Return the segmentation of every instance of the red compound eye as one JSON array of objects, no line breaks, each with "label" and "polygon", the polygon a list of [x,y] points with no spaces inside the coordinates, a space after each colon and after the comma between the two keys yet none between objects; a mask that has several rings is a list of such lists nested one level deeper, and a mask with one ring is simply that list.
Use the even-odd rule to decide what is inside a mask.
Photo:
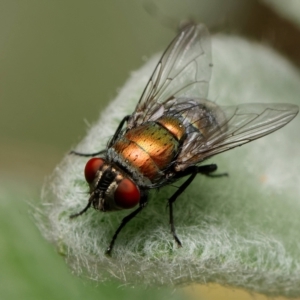
[{"label": "red compound eye", "polygon": [[130,179],[126,178],[124,178],[118,185],[114,194],[115,203],[120,207],[126,209],[132,208],[133,207],[139,203],[140,199],[140,192],[138,188],[135,183],[133,183]]},{"label": "red compound eye", "polygon": [[105,161],[101,158],[93,158],[89,160],[86,165],[85,168],[84,172],[86,180],[88,183],[92,183],[95,178],[97,171],[101,168]]}]

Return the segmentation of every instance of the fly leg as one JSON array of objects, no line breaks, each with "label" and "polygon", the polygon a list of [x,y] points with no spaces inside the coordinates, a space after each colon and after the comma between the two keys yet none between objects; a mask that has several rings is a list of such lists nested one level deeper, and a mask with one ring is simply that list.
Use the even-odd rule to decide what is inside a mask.
[{"label": "fly leg", "polygon": [[211,165],[207,165],[199,166],[197,167],[198,171],[198,173],[202,174],[209,177],[214,178],[222,177],[227,176],[225,177],[229,176],[228,173],[224,172],[226,173],[213,174],[211,174],[217,170],[217,165],[215,164],[209,164]]},{"label": "fly leg", "polygon": [[83,153],[72,150],[69,154],[73,154],[78,156],[89,157],[93,157],[99,155],[104,154],[106,153],[106,149],[103,149],[103,150],[93,153]]},{"label": "fly leg", "polygon": [[110,256],[116,239],[121,230],[123,229],[128,222],[132,219],[146,206],[147,202],[147,196],[144,196],[141,200],[139,207],[128,215],[122,219],[121,223],[114,234],[110,243],[108,247],[104,253]]},{"label": "fly leg", "polygon": [[143,209],[143,206],[139,206],[138,208],[131,213],[125,217],[123,218],[121,223],[114,234],[112,239],[108,247],[105,252],[105,254],[110,255],[114,245],[116,239],[118,235],[124,226],[133,218]]},{"label": "fly leg", "polygon": [[90,208],[92,204],[94,199],[97,197],[99,197],[99,193],[95,192],[93,192],[90,197],[88,201],[88,203],[80,212],[76,213],[73,214],[68,217],[71,219],[75,218],[83,214]]},{"label": "fly leg", "polygon": [[197,167],[193,167],[194,169],[193,173],[192,171],[191,173],[187,180],[180,186],[174,194],[170,197],[168,201],[169,211],[170,224],[171,228],[171,232],[179,248],[180,247],[183,245],[179,239],[176,234],[174,222],[173,213],[173,204],[176,200],[182,193],[190,184],[193,181],[197,174]]},{"label": "fly leg", "polygon": [[214,178],[220,177],[229,176],[228,173],[213,174],[211,174],[217,170],[217,165],[215,164],[209,164],[211,165],[195,166],[191,166],[182,171],[176,173],[174,177],[177,179],[187,176],[195,172],[210,177],[216,177]]},{"label": "fly leg", "polygon": [[[109,143],[108,147],[111,147],[115,142],[119,136],[120,133],[123,127],[125,122],[127,122],[130,116],[128,115],[124,117],[118,126],[118,127],[113,137]],[[104,154],[106,153],[106,149],[103,149],[103,150],[93,153],[83,153],[75,151],[74,150],[70,151],[70,154],[72,154],[85,157],[91,157],[99,155]]]},{"label": "fly leg", "polygon": [[108,145],[108,148],[112,146],[119,137],[121,131],[124,125],[124,123],[128,121],[130,117],[130,115],[128,115],[124,117],[120,123],[113,137],[110,141]]},{"label": "fly leg", "polygon": [[210,174],[217,170],[217,165],[215,164],[209,164],[211,165],[197,166],[193,166],[189,167],[183,171],[177,173],[175,177],[176,178],[178,179],[189,175],[188,179],[182,184],[174,194],[170,197],[168,201],[169,211],[170,220],[171,232],[178,246],[181,247],[182,245],[181,241],[179,239],[176,234],[173,215],[173,204],[176,200],[192,182],[198,173],[202,174],[209,177],[215,177],[213,178],[227,176],[229,175],[227,173],[215,174]]}]

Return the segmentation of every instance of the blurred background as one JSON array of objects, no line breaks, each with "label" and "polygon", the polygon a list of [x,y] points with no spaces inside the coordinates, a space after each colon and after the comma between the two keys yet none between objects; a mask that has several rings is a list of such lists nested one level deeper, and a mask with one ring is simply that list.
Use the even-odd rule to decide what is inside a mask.
[{"label": "blurred background", "polygon": [[[104,299],[118,297],[136,299],[149,296],[141,290],[116,291],[116,284],[108,284],[99,291],[93,284],[73,277],[62,258],[58,256],[54,248],[41,237],[30,216],[28,203],[39,198],[43,182],[63,157],[84,135],[89,125],[96,121],[101,111],[117,93],[132,71],[140,67],[149,56],[164,49],[175,35],[177,25],[181,20],[189,18],[206,24],[214,32],[232,33],[270,45],[299,67],[300,61],[300,5],[298,0],[260,0],[200,0],[176,1],[172,0],[150,1],[130,0],[92,1],[66,0],[62,1],[20,0],[0,0],[0,170],[0,299],[11,299],[60,299],[64,297],[93,299],[100,296]],[[203,299],[251,299],[247,293],[213,286],[210,290],[206,287],[194,287],[180,292],[171,297]],[[168,297],[169,290],[154,291],[158,297]],[[265,299],[262,295],[256,298]]]}]

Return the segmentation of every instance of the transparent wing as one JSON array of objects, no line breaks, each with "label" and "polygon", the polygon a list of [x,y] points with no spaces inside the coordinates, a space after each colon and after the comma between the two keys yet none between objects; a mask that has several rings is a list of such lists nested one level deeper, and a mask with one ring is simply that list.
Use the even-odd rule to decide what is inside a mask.
[{"label": "transparent wing", "polygon": [[139,101],[135,110],[128,122],[128,128],[139,125],[149,120],[155,120],[163,114],[168,101],[172,101],[173,97],[185,96],[193,98],[206,98],[208,91],[208,86],[211,75],[211,47],[210,36],[207,28],[201,24],[189,24],[183,28],[167,48],[155,69]]},{"label": "transparent wing", "polygon": [[299,109],[298,106],[290,104],[264,104],[254,103],[252,104],[244,104],[236,106],[220,107],[215,106],[214,110],[210,109],[206,116],[201,115],[201,123],[204,126],[196,132],[190,134],[184,143],[181,153],[176,162],[176,168],[178,171],[184,169],[190,165],[198,163],[212,156],[217,154],[245,144],[275,131],[289,123],[297,114]]}]

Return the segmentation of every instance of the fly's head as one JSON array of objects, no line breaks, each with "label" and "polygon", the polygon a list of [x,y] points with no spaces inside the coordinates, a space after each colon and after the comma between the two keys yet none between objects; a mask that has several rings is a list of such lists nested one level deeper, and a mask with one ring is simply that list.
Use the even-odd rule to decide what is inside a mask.
[{"label": "fly's head", "polygon": [[140,202],[141,195],[139,187],[129,178],[103,159],[96,157],[98,158],[93,158],[88,161],[85,167],[85,176],[90,188],[90,193],[89,206],[92,205],[96,209],[102,211],[110,211],[133,208],[135,206]]}]

